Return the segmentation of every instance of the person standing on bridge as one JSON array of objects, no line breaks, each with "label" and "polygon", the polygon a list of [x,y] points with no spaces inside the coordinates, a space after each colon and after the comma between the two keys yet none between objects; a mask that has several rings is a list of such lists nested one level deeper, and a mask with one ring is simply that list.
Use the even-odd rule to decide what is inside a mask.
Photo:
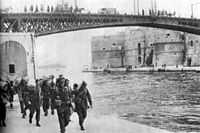
[{"label": "person standing on bridge", "polygon": [[40,127],[40,122],[39,124],[40,118],[40,114],[41,98],[41,89],[39,84],[39,80],[36,80],[36,84],[35,88],[32,93],[30,101],[31,102],[30,107],[29,121],[30,125],[32,123],[32,119],[35,112],[36,112],[36,126]]},{"label": "person standing on bridge", "polygon": [[89,107],[88,102],[89,102],[91,109],[92,107],[92,102],[91,95],[88,89],[87,88],[87,83],[84,81],[83,81],[77,93],[77,90],[75,90],[76,94],[75,92],[75,98],[74,98],[76,110],[77,113],[79,118],[79,123],[81,130],[85,130],[84,126],[83,125],[84,122],[87,116],[87,110]]}]

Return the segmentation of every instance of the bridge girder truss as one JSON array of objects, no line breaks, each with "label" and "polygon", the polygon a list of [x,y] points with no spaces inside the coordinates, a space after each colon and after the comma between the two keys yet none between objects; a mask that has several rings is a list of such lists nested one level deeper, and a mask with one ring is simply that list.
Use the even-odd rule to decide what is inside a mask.
[{"label": "bridge girder truss", "polygon": [[86,14],[61,13],[14,13],[10,14],[0,14],[0,19],[1,23],[0,32],[34,32],[36,36],[40,36],[50,34],[78,30],[96,28],[106,27],[127,26],[143,26],[159,28],[169,29],[187,32],[200,35],[200,20],[198,19],[175,18],[170,17],[154,16],[144,16],[122,15],[118,15],[112,14],[114,15]]}]

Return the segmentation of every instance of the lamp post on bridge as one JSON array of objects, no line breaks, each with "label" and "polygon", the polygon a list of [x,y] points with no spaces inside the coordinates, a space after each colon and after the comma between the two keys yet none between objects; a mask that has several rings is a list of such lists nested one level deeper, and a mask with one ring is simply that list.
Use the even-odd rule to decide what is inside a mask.
[{"label": "lamp post on bridge", "polygon": [[200,4],[200,2],[192,4],[191,5],[191,18],[195,17],[194,16],[193,6],[194,8],[194,6]]}]

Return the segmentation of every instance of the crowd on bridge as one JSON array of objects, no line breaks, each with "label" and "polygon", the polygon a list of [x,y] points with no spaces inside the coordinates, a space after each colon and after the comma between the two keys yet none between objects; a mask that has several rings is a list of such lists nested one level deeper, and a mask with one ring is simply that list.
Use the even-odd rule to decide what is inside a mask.
[{"label": "crowd on bridge", "polygon": [[[90,22],[90,20],[82,22],[81,20],[74,20],[77,18],[73,18],[73,17],[68,20],[64,20],[63,18],[59,19],[52,19],[34,20],[29,19],[20,21],[20,23],[14,23],[13,20],[9,20],[3,21],[2,22],[0,30],[2,32],[32,32],[36,33],[52,31],[60,31],[73,28],[74,26],[76,27],[86,25],[94,22]],[[150,9],[148,10],[143,9],[136,15],[143,16],[156,16],[158,17],[163,16],[170,17],[174,17],[176,16],[176,12],[174,11],[173,13],[163,10],[162,11],[160,10],[155,11]],[[102,23],[105,20],[99,20],[99,23]],[[98,24],[98,22],[95,21],[95,24]]]},{"label": "crowd on bridge", "polygon": [[87,84],[84,80],[79,86],[77,83],[73,83],[73,87],[70,87],[69,80],[61,75],[55,80],[54,75],[44,78],[36,80],[36,85],[29,85],[27,79],[23,78],[19,81],[5,81],[0,78],[0,127],[6,126],[6,108],[9,107],[5,105],[10,102],[10,108],[13,108],[13,99],[15,94],[18,95],[19,102],[21,114],[22,114],[22,118],[25,118],[27,114],[27,110],[29,110],[29,122],[31,125],[33,116],[36,113],[35,117],[36,121],[36,126],[40,127],[40,110],[42,106],[42,108],[46,117],[49,115],[49,110],[51,110],[51,115],[54,115],[56,110],[57,114],[61,133],[65,133],[65,127],[71,122],[70,117],[74,111],[78,114],[80,129],[85,130],[84,126],[84,122],[87,116],[87,109],[91,107],[92,109],[92,103],[91,94],[87,88]]},{"label": "crowd on bridge", "polygon": [[72,22],[74,20],[68,20],[71,22],[66,21],[57,20],[45,20],[41,21],[26,21],[20,22],[20,26],[19,27],[15,26],[12,25],[12,22],[4,22],[1,28],[1,32],[32,32],[36,33],[52,31],[60,31],[73,28],[75,26],[77,27],[81,25],[85,25],[89,24],[89,22],[84,23],[78,22]]},{"label": "crowd on bridge", "polygon": [[73,24],[72,23],[68,23],[64,21],[55,22],[53,21],[28,21],[26,22],[21,22],[19,28],[15,27],[12,27],[12,23],[10,22],[4,22],[2,27],[1,28],[1,32],[36,32],[34,33],[42,32],[53,31],[66,29],[72,27]]}]

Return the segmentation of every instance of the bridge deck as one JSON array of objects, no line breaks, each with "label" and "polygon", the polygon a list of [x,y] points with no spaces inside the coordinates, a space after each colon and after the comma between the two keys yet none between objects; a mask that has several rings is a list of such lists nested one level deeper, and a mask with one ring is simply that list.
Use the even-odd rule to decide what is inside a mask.
[{"label": "bridge deck", "polygon": [[13,13],[9,14],[0,14],[0,19],[1,23],[0,30],[2,32],[35,32],[37,36],[52,34],[63,32],[95,28],[115,27],[124,26],[143,26],[148,27],[168,29],[186,32],[200,35],[200,19],[182,18],[175,17],[155,16],[141,16],[121,14],[84,14],[64,13]]}]

